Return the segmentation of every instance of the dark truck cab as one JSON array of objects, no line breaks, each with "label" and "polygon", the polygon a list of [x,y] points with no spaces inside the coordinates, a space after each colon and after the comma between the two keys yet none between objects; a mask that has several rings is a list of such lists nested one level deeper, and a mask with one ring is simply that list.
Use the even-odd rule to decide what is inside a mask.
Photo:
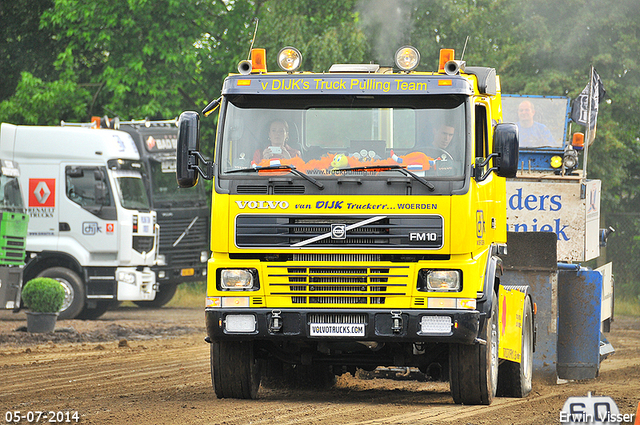
[{"label": "dark truck cab", "polygon": [[157,218],[160,230],[158,262],[154,269],[159,290],[154,301],[136,303],[141,306],[158,307],[170,301],[174,294],[178,284],[185,282],[205,281],[209,254],[209,208],[203,183],[198,185],[195,193],[186,193],[178,191],[175,179],[177,127],[172,119],[168,121],[140,121],[120,122],[119,130],[129,133],[137,145],[141,159],[148,175],[144,180],[152,208],[157,212]]}]

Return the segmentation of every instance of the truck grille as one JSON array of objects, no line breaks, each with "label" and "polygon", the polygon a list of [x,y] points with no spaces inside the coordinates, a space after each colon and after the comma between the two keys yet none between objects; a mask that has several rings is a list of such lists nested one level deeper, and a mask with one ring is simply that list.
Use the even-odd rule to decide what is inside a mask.
[{"label": "truck grille", "polygon": [[276,266],[270,265],[266,276],[268,289],[271,295],[278,296],[289,296],[292,304],[354,304],[359,305],[384,304],[389,297],[401,297],[406,296],[409,271],[408,266],[372,266],[354,267],[350,266],[340,267],[321,267],[317,266],[307,267]]},{"label": "truck grille", "polygon": [[183,236],[183,234],[195,217],[179,218],[172,217],[164,220],[159,219],[160,230],[159,247],[159,253],[165,255],[170,255],[171,265],[177,267],[193,267],[201,264],[200,259],[200,252],[208,250],[208,227],[207,220],[200,216]]},{"label": "truck grille", "polygon": [[24,264],[25,258],[25,237],[5,236],[0,241],[0,263],[17,265]]},{"label": "truck grille", "polygon": [[324,313],[313,313],[308,315],[308,319],[310,323],[342,324],[367,324],[367,314],[346,314]]},{"label": "truck grille", "polygon": [[[240,248],[332,248],[429,249],[440,249],[443,245],[443,217],[436,215],[422,215],[418,216],[400,215],[372,216],[337,216],[313,215],[291,216],[267,215],[242,215],[236,216],[235,229],[235,245]],[[335,230],[341,227],[344,231],[342,238]]]}]

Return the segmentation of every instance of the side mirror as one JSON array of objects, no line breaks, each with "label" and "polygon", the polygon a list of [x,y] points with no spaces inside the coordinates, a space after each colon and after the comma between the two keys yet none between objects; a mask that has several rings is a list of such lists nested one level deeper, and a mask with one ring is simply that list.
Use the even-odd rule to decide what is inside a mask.
[{"label": "side mirror", "polygon": [[498,158],[494,159],[494,163],[496,166],[496,175],[508,178],[515,177],[518,169],[519,149],[519,141],[517,124],[511,123],[501,123],[496,125],[494,132],[494,136],[493,145],[494,153],[498,154]]},{"label": "side mirror", "polygon": [[198,174],[195,169],[198,163],[198,158],[192,153],[199,150],[199,113],[192,111],[185,111],[179,117],[177,149],[176,177],[179,187],[186,188],[195,186],[198,181]]}]

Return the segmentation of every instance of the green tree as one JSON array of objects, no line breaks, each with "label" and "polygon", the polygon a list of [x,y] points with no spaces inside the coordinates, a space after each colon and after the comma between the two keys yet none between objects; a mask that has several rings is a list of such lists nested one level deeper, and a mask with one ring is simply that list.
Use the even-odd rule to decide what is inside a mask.
[{"label": "green tree", "polygon": [[89,92],[77,84],[72,77],[68,79],[61,79],[50,82],[46,82],[27,72],[23,72],[15,94],[10,100],[0,102],[0,116],[3,121],[14,123],[36,125],[59,124],[61,120],[73,121],[85,114],[87,100],[91,98]]},{"label": "green tree", "polygon": [[144,0],[128,1],[123,0],[109,1],[79,2],[75,0],[56,0],[55,8],[42,16],[43,25],[59,35],[60,41],[67,49],[58,59],[58,65],[72,69],[82,83],[94,84],[93,101],[88,107],[87,115],[101,115],[105,113],[125,117],[170,117],[186,107],[193,108],[198,101],[203,102],[205,89],[195,76],[202,71],[199,67],[200,53],[196,45],[218,17],[229,13],[228,7],[222,1],[204,2],[188,2],[173,0],[161,0],[152,2]]},{"label": "green tree", "polygon": [[276,56],[280,49],[286,46],[293,46],[300,50],[303,56],[303,69],[307,71],[326,72],[333,63],[360,63],[366,59],[367,45],[365,36],[359,25],[359,17],[355,7],[357,0],[326,0],[322,2],[311,0],[269,0],[261,3],[258,10],[259,24],[255,47],[263,47],[267,49],[268,69],[277,71]]},{"label": "green tree", "polygon": [[27,71],[39,78],[49,81],[57,78],[57,73],[53,65],[57,54],[57,47],[52,33],[47,29],[40,27],[40,17],[42,13],[53,6],[53,0],[13,0],[0,2],[0,101],[7,99],[14,93],[21,78],[21,73]]}]

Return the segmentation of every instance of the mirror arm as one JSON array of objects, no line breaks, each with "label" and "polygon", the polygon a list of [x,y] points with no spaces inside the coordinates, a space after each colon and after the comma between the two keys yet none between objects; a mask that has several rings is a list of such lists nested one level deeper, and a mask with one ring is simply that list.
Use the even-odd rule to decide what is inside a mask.
[{"label": "mirror arm", "polygon": [[201,168],[198,164],[189,164],[188,169],[197,171],[205,180],[210,180],[213,178],[214,170],[214,162],[208,162],[202,155],[199,151],[193,150],[194,151],[189,151],[189,155],[195,156],[198,160],[202,162],[206,168],[206,171]]},{"label": "mirror arm", "polygon": [[474,175],[475,179],[479,182],[484,181],[488,177],[490,173],[499,169],[500,168],[496,166],[489,168],[483,175],[482,170],[489,162],[493,158],[497,158],[501,157],[499,153],[491,153],[486,159],[482,158],[476,158],[476,164],[474,167]]}]

